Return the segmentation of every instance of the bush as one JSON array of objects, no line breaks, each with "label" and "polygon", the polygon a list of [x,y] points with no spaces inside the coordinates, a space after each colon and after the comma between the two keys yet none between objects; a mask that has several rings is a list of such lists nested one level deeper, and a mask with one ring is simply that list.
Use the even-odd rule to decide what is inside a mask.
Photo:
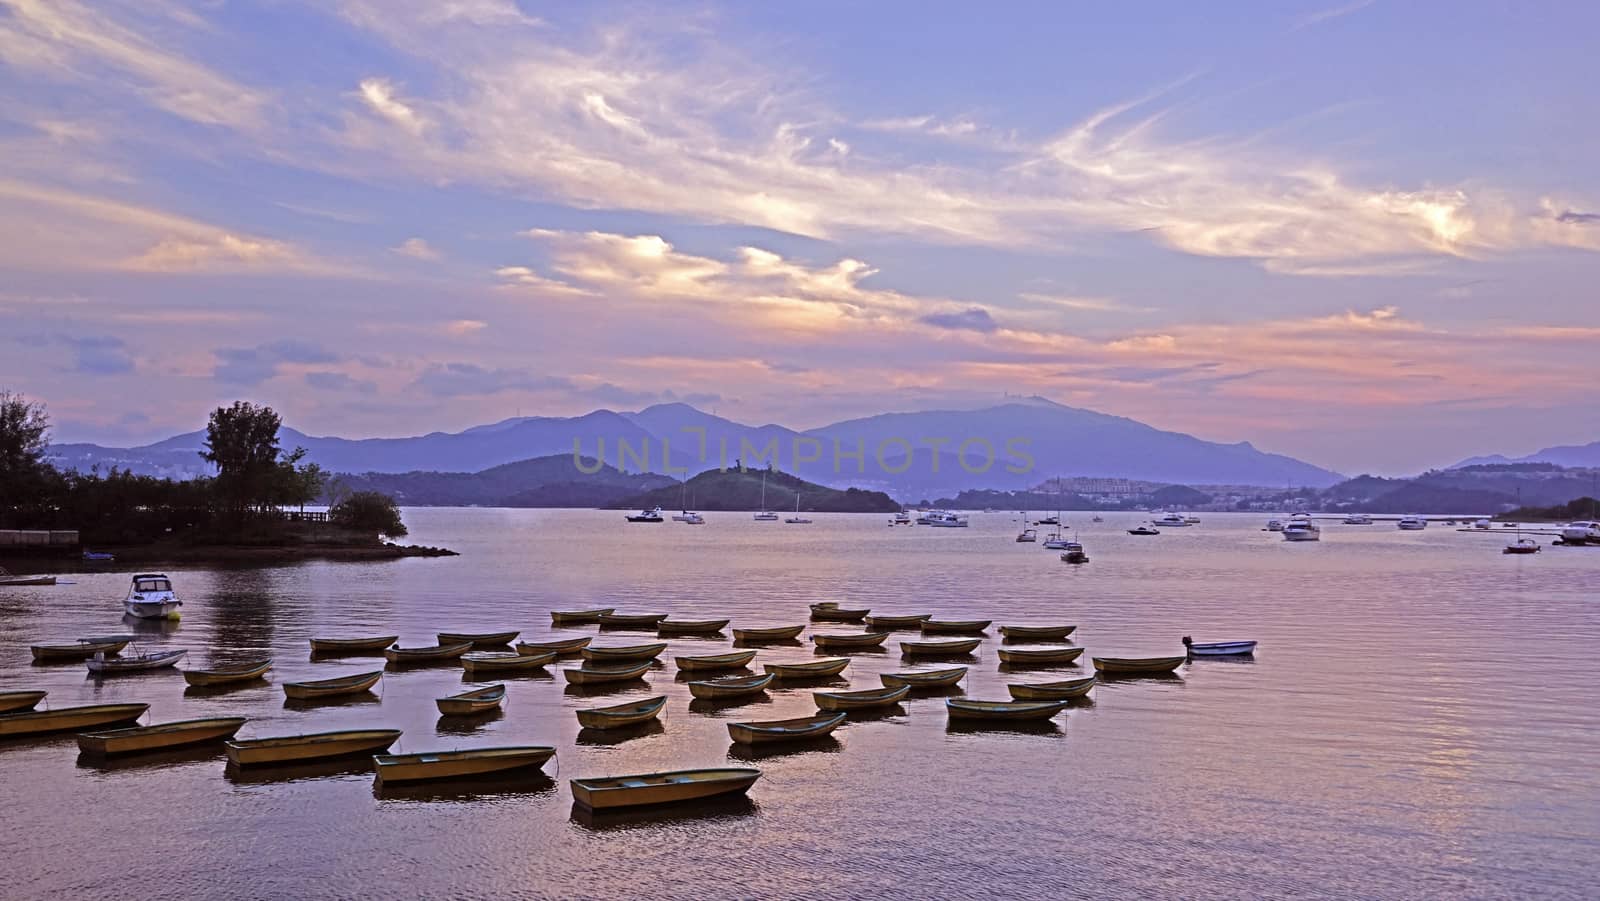
[{"label": "bush", "polygon": [[373,532],[390,537],[402,537],[408,534],[395,501],[392,497],[378,492],[362,491],[353,493],[330,509],[330,517],[334,523],[342,527],[360,531]]}]

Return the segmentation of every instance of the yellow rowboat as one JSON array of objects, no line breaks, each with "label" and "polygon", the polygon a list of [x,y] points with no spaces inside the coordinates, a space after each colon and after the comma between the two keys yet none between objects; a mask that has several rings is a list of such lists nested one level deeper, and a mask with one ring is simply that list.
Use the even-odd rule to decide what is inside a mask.
[{"label": "yellow rowboat", "polygon": [[901,642],[900,646],[904,656],[951,656],[969,654],[981,644],[982,638],[933,641],[917,641]]},{"label": "yellow rowboat", "polygon": [[819,679],[837,675],[850,665],[849,658],[833,658],[811,662],[788,664],[766,664],[763,671],[780,679]]},{"label": "yellow rowboat", "polygon": [[0,691],[0,714],[31,710],[36,704],[47,696],[48,692],[44,690],[16,690],[12,691]]},{"label": "yellow rowboat", "polygon": [[753,649],[717,655],[676,657],[675,661],[679,670],[690,672],[745,668],[755,657],[757,652]]},{"label": "yellow rowboat", "polygon": [[384,650],[384,656],[389,662],[396,663],[429,662],[458,659],[473,647],[472,642],[458,642],[456,643],[405,649],[395,646]]},{"label": "yellow rowboat", "polygon": [[734,629],[733,634],[736,641],[749,642],[784,641],[796,639],[804,630],[805,624],[792,626],[770,627],[743,629]]},{"label": "yellow rowboat", "polygon": [[506,686],[502,684],[487,687],[436,699],[436,704],[441,714],[449,716],[467,716],[485,713],[499,708],[506,694]]},{"label": "yellow rowboat", "polygon": [[518,652],[524,654],[531,654],[549,652],[554,652],[560,657],[578,656],[582,649],[588,646],[592,639],[591,635],[578,638],[530,642],[526,641],[520,642],[515,646]]},{"label": "yellow rowboat", "polygon": [[841,692],[813,692],[813,699],[820,710],[843,711],[889,706],[903,700],[910,692],[910,686],[902,685],[897,687]]},{"label": "yellow rowboat", "polygon": [[398,640],[397,635],[353,638],[310,638],[310,645],[313,652],[327,654],[343,653],[348,654],[376,653],[384,651]]},{"label": "yellow rowboat", "polygon": [[109,656],[119,653],[135,637],[130,635],[119,635],[79,639],[72,643],[31,646],[32,658],[38,661],[61,660],[84,660],[102,652]]},{"label": "yellow rowboat", "polygon": [[1070,701],[1062,700],[1026,702],[981,701],[961,698],[947,698],[946,705],[950,719],[965,719],[1019,721],[1048,719],[1069,705]]},{"label": "yellow rowboat", "polygon": [[585,660],[595,662],[622,662],[626,661],[653,660],[669,646],[665,643],[651,643],[642,645],[624,646],[586,647],[580,652]]},{"label": "yellow rowboat", "polygon": [[584,728],[604,730],[630,726],[656,719],[668,699],[664,696],[659,696],[654,698],[601,708],[581,709],[576,712],[579,723]]},{"label": "yellow rowboat", "polygon": [[752,695],[763,692],[775,678],[772,674],[730,677],[704,681],[695,681],[687,683],[691,694],[694,698],[714,700]]},{"label": "yellow rowboat", "polygon": [[667,618],[667,614],[633,614],[621,615],[613,613],[608,613],[598,616],[598,622],[602,627],[617,629],[656,629],[659,622]]},{"label": "yellow rowboat", "polygon": [[614,608],[596,608],[588,610],[562,611],[550,611],[552,624],[571,625],[594,624],[600,622],[600,616],[610,615],[614,612]]},{"label": "yellow rowboat", "polygon": [[911,629],[920,628],[922,622],[930,617],[929,613],[920,615],[868,616],[864,619],[866,627],[874,630],[881,631],[899,629]]},{"label": "yellow rowboat", "polygon": [[1009,626],[1001,625],[1000,631],[1004,637],[1012,639],[1031,640],[1064,640],[1076,629],[1076,625],[1020,626]]},{"label": "yellow rowboat", "polygon": [[445,632],[437,633],[438,642],[442,645],[448,645],[466,642],[476,647],[496,647],[508,645],[518,637],[520,630],[489,633],[451,633]]},{"label": "yellow rowboat", "polygon": [[1051,664],[1073,662],[1084,653],[1083,647],[1033,648],[1001,648],[997,649],[997,654],[1003,663],[1014,665]]},{"label": "yellow rowboat", "polygon": [[1188,658],[1184,655],[1170,657],[1130,658],[1092,657],[1093,665],[1098,672],[1107,675],[1159,675],[1172,673]]},{"label": "yellow rowboat", "polygon": [[1046,683],[1016,684],[1008,685],[1008,689],[1013,699],[1020,701],[1055,700],[1078,698],[1088,694],[1097,682],[1096,676],[1090,676],[1069,680]]},{"label": "yellow rowboat", "polygon": [[526,746],[431,752],[397,755],[375,755],[378,782],[386,784],[475,777],[541,767],[555,754],[555,748],[546,746]]},{"label": "yellow rowboat", "polygon": [[880,679],[886,688],[901,685],[917,688],[947,687],[959,683],[968,671],[966,666],[918,672],[888,673],[880,674]]},{"label": "yellow rowboat", "polygon": [[598,810],[688,802],[729,795],[746,793],[761,776],[761,771],[753,768],[722,768],[693,770],[609,777],[574,779],[570,782],[575,802],[581,807]]},{"label": "yellow rowboat", "polygon": [[728,724],[728,730],[733,742],[752,745],[821,738],[830,734],[848,718],[845,713],[825,713],[807,717],[772,721],[734,722]]},{"label": "yellow rowboat", "polygon": [[317,699],[365,692],[378,682],[384,673],[380,670],[330,679],[283,683],[282,687],[287,698],[299,700]]},{"label": "yellow rowboat", "polygon": [[921,631],[929,633],[968,633],[983,632],[991,624],[992,620],[948,621],[926,619],[921,622]]},{"label": "yellow rowboat", "polygon": [[663,619],[657,623],[658,633],[663,635],[672,634],[714,634],[720,632],[730,624],[730,619],[696,621]]},{"label": "yellow rowboat", "polygon": [[0,718],[0,738],[35,735],[64,731],[80,731],[90,728],[115,725],[135,721],[149,709],[147,703],[126,703],[77,706],[51,710],[8,714]]},{"label": "yellow rowboat", "polygon": [[870,612],[870,608],[851,609],[841,608],[836,604],[830,603],[826,604],[813,604],[810,608],[811,618],[815,620],[838,622],[862,622]]},{"label": "yellow rowboat", "polygon": [[298,763],[356,755],[370,754],[387,750],[402,734],[401,730],[387,729],[338,731],[227,742],[226,751],[230,763],[237,766]]},{"label": "yellow rowboat", "polygon": [[80,750],[85,754],[108,756],[121,754],[156,751],[230,739],[247,720],[243,717],[221,717],[171,722],[154,725],[80,734],[77,739]]},{"label": "yellow rowboat", "polygon": [[531,653],[491,652],[474,652],[463,655],[460,660],[465,671],[470,675],[504,673],[516,673],[539,669],[556,660],[557,654],[552,651]]},{"label": "yellow rowboat", "polygon": [[190,669],[182,672],[188,685],[203,687],[237,683],[260,679],[271,667],[272,658],[262,659],[227,665],[208,670]]},{"label": "yellow rowboat", "polygon": [[814,634],[811,638],[818,648],[832,649],[880,647],[890,635],[886,632],[874,633],[838,634]]},{"label": "yellow rowboat", "polygon": [[627,681],[641,678],[651,668],[651,662],[647,660],[633,665],[569,668],[562,671],[568,682],[575,685],[586,685]]}]

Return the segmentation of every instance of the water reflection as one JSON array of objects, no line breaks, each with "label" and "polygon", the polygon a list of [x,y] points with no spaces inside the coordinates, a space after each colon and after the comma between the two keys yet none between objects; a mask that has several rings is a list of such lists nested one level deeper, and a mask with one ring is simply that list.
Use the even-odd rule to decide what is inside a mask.
[{"label": "water reflection", "polygon": [[1010,733],[1043,736],[1064,736],[1064,732],[1054,720],[1032,721],[1022,721],[949,719],[946,724],[946,734]]},{"label": "water reflection", "polygon": [[1077,661],[1067,662],[1009,663],[1001,663],[998,667],[998,673],[1034,673],[1060,669],[1064,669],[1075,674],[1083,673],[1082,665]]},{"label": "water reflection", "polygon": [[748,676],[753,674],[751,667],[747,665],[734,668],[719,669],[714,671],[704,671],[692,672],[680,670],[674,676],[674,682],[683,683],[708,680],[721,677],[739,677]]},{"label": "water reflection", "polygon": [[731,743],[727,752],[728,758],[744,761],[758,761],[812,754],[835,754],[844,750],[844,745],[836,736],[829,735],[815,738],[764,744],[748,744],[737,742]]},{"label": "water reflection", "polygon": [[773,699],[764,692],[754,694],[728,698],[711,699],[707,698],[697,698],[690,701],[688,708],[691,712],[705,714],[713,714],[746,706],[759,705],[769,705],[773,703]]},{"label": "water reflection", "polygon": [[225,570],[220,573],[207,600],[209,643],[212,659],[225,662],[238,657],[269,650],[274,646],[279,576],[271,568]]},{"label": "water reflection", "polygon": [[572,808],[570,820],[586,828],[597,831],[618,830],[653,826],[678,821],[708,819],[727,819],[754,816],[761,810],[748,795],[733,799],[712,800],[687,804],[677,804],[655,808],[628,809],[608,811],[595,811],[575,803]]},{"label": "water reflection", "polygon": [[221,739],[212,743],[156,752],[109,756],[80,752],[75,765],[81,768],[105,772],[167,768],[189,763],[214,760],[224,755],[223,743]]},{"label": "water reflection", "polygon": [[658,720],[651,720],[646,722],[618,728],[604,729],[583,728],[577,733],[576,740],[578,745],[601,746],[617,745],[637,739],[661,734],[666,731],[665,725]]},{"label": "water reflection", "polygon": [[805,643],[797,639],[787,640],[735,640],[731,645],[737,649],[747,649],[751,648],[764,649],[799,648],[804,647]]},{"label": "water reflection", "polygon": [[373,795],[382,802],[422,802],[437,803],[482,801],[500,797],[537,795],[553,793],[557,787],[556,781],[547,774],[536,771],[528,774],[501,775],[491,774],[485,776],[415,783],[388,784],[378,779],[373,780]]},{"label": "water reflection", "polygon": [[282,707],[287,710],[307,711],[325,708],[350,706],[354,707],[381,704],[382,698],[369,689],[358,693],[320,698],[309,698],[305,699],[285,698]]},{"label": "water reflection", "polygon": [[568,684],[562,693],[567,696],[582,698],[604,696],[632,690],[638,690],[646,681],[642,675],[628,680],[587,685]]},{"label": "water reflection", "polygon": [[238,766],[230,762],[224,769],[225,778],[231,783],[243,785],[309,781],[369,775],[375,770],[371,757],[357,756],[333,760],[294,764]]},{"label": "water reflection", "polygon": [[435,724],[436,733],[442,735],[471,735],[483,731],[485,727],[505,718],[504,709],[496,708],[483,713],[467,715],[440,715]]}]

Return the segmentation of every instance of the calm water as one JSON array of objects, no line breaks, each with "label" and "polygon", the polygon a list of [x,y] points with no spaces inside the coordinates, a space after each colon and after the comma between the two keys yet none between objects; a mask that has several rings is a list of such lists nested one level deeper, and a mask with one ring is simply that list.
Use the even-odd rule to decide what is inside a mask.
[{"label": "calm water", "polygon": [[[1600,868],[1600,690],[1593,653],[1600,644],[1600,549],[1550,549],[1532,558],[1500,556],[1501,536],[1326,524],[1321,544],[1289,544],[1258,530],[1264,517],[1209,514],[1201,526],[1143,539],[1122,534],[1132,516],[1077,517],[1093,563],[1073,569],[1040,547],[1014,544],[1012,516],[974,514],[971,529],[886,528],[883,516],[817,516],[813,526],[750,522],[747,514],[711,514],[705,527],[625,525],[618,513],[586,511],[407,510],[415,541],[459,549],[460,558],[173,573],[186,602],[181,625],[150,631],[147,645],[188,649],[193,666],[271,652],[273,683],[195,699],[175,672],[89,681],[81,664],[32,666],[26,646],[39,640],[128,630],[118,613],[127,573],[87,574],[56,588],[0,589],[0,688],[48,687],[52,704],[149,701],[154,720],[247,714],[246,737],[353,727],[402,727],[401,751],[534,742],[559,748],[548,774],[499,793],[441,792],[375,796],[368,772],[309,772],[269,781],[233,781],[216,752],[111,769],[80,764],[71,737],[0,745],[7,897],[150,895],[192,898],[408,896],[607,897],[1027,897],[1096,896],[1593,897]],[[780,690],[757,702],[700,712],[670,663],[631,689],[586,698],[553,677],[512,679],[503,716],[465,728],[440,722],[431,699],[463,688],[460,668],[408,669],[385,676],[380,701],[286,710],[278,682],[376,669],[370,658],[311,663],[305,639],[318,634],[400,633],[404,645],[431,643],[434,631],[523,628],[525,638],[552,635],[547,610],[596,604],[754,625],[798,623],[816,599],[842,599],[878,610],[1013,622],[1075,622],[1089,654],[1177,653],[1179,637],[1260,639],[1255,662],[1193,662],[1176,679],[1108,682],[1044,731],[951,731],[939,697],[913,699],[894,715],[849,723],[823,746],[759,759],[765,774],[745,803],[694,816],[588,823],[574,817],[566,777],[729,764],[728,721],[811,715],[811,686]],[[572,710],[659,693],[671,697],[661,729],[613,745],[582,742]],[[1000,672],[993,637],[971,661],[968,696],[1003,700],[1007,681],[1044,681],[1086,671],[1088,664],[1021,674]],[[856,654],[839,687],[878,687],[877,672],[906,668],[897,654]],[[809,643],[761,651],[760,662],[815,659]],[[730,641],[679,639],[666,655],[713,652]],[[615,632],[604,641],[632,644],[646,633]]]}]

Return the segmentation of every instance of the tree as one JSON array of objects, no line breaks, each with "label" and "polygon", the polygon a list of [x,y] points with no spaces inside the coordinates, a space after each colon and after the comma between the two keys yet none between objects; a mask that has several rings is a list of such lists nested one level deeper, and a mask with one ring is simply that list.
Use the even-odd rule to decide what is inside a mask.
[{"label": "tree", "polygon": [[282,420],[271,408],[237,400],[229,407],[219,407],[211,413],[207,427],[206,450],[200,455],[218,468],[217,486],[231,509],[243,510],[255,505],[270,503],[273,477],[277,471],[279,450],[277,434]]},{"label": "tree", "polygon": [[382,536],[397,537],[405,536],[408,532],[401,519],[399,510],[393,498],[382,493],[371,491],[359,491],[351,494],[330,509],[330,517],[335,524],[348,529],[367,532],[375,532]]},{"label": "tree", "polygon": [[0,391],[0,484],[10,484],[12,480],[36,477],[46,469],[45,456],[48,447],[49,417],[43,405],[29,400],[23,395],[7,391]]}]

